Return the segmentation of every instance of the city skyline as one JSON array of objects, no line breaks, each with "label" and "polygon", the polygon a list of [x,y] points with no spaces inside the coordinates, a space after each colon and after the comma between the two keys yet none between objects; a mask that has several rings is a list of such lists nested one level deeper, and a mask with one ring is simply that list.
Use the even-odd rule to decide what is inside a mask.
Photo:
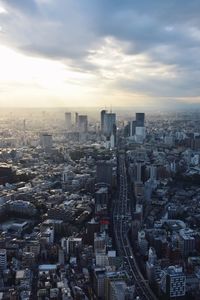
[{"label": "city skyline", "polygon": [[195,0],[185,3],[170,0],[166,3],[157,0],[152,3],[146,0],[138,1],[79,1],[59,1],[55,4],[52,0],[11,1],[7,2],[0,0],[0,62],[1,66],[0,77],[0,107],[103,107],[111,105],[117,107],[140,107],[181,108],[198,107],[200,102],[199,73],[199,64],[198,60],[200,33],[199,13],[200,3]]}]

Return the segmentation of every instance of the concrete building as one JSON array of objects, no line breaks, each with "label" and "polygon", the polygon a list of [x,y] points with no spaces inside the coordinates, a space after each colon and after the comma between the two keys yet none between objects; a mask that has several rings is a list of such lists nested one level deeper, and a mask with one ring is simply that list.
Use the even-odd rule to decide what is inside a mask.
[{"label": "concrete building", "polygon": [[144,140],[146,135],[145,125],[145,114],[143,113],[136,113],[136,120],[131,122],[130,135],[130,137],[134,138],[137,143],[143,143]]},{"label": "concrete building", "polygon": [[140,251],[141,255],[145,256],[147,255],[148,247],[148,241],[146,239],[145,232],[142,230],[138,232],[138,244]]},{"label": "concrete building", "polygon": [[53,145],[52,135],[47,133],[44,133],[40,135],[40,143],[41,147],[45,150],[51,150]]},{"label": "concrete building", "polygon": [[136,113],[136,127],[144,127],[145,117],[145,113]]},{"label": "concrete building", "polygon": [[94,252],[98,252],[100,251],[105,253],[106,247],[106,237],[105,233],[95,233],[94,236]]},{"label": "concrete building", "polygon": [[106,273],[104,268],[96,268],[94,272],[94,291],[96,295],[97,298],[102,300],[105,299],[105,283]]},{"label": "concrete building", "polygon": [[110,136],[114,131],[114,127],[116,124],[116,114],[114,113],[105,113],[104,116],[104,133],[106,136]]},{"label": "concrete building", "polygon": [[104,267],[109,266],[109,264],[108,255],[103,251],[97,251],[95,255],[96,265],[100,267]]},{"label": "concrete building", "polygon": [[190,254],[195,250],[195,239],[192,235],[192,230],[186,229],[181,229],[179,233],[180,237],[179,241],[180,243],[180,247],[181,253],[183,257],[187,257]]},{"label": "concrete building", "polygon": [[157,167],[153,165],[151,165],[149,169],[150,173],[150,180],[152,180],[152,181],[157,179]]},{"label": "concrete building", "polygon": [[108,112],[106,110],[102,110],[101,113],[101,132],[104,133],[105,119],[105,114]]},{"label": "concrete building", "polygon": [[157,282],[155,281],[159,281],[160,278],[161,268],[159,264],[157,259],[157,255],[155,249],[152,247],[150,247],[148,253],[148,259],[146,263],[146,271],[147,277],[149,281],[150,284],[154,284]]},{"label": "concrete building", "polygon": [[65,115],[65,125],[67,130],[70,130],[72,126],[72,119],[71,112],[66,112]]},{"label": "concrete building", "polygon": [[78,129],[80,133],[86,133],[88,130],[88,119],[87,115],[79,115],[78,118]]},{"label": "concrete building", "polygon": [[112,300],[125,300],[126,298],[125,299],[126,294],[127,286],[125,282],[126,281],[112,281],[110,284],[110,295],[109,299]]},{"label": "concrete building", "polygon": [[130,124],[130,136],[133,137],[135,135],[136,131],[136,121],[132,121]]},{"label": "concrete building", "polygon": [[70,237],[66,240],[66,244],[64,243],[64,239],[62,239],[62,248],[65,249],[66,247],[66,250],[67,254],[72,255],[76,255],[77,249],[81,247],[82,245],[82,238]]},{"label": "concrete building", "polygon": [[0,249],[0,270],[5,270],[7,267],[7,253],[6,249]]},{"label": "concrete building", "polygon": [[169,268],[162,272],[161,277],[161,289],[167,299],[180,299],[184,297],[185,295],[186,289],[186,276],[184,275],[182,267],[176,266],[170,266]]},{"label": "concrete building", "polygon": [[101,187],[95,194],[95,213],[98,214],[103,214],[107,212],[108,198],[108,188],[106,187]]}]

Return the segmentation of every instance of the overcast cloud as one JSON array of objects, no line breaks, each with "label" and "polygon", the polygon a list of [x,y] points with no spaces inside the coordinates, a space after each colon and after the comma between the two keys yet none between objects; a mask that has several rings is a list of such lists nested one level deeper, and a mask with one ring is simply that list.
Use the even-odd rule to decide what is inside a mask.
[{"label": "overcast cloud", "polygon": [[131,93],[150,97],[193,98],[197,99],[200,95],[200,0],[185,1],[181,0],[170,0],[166,1],[156,0],[137,0],[66,0],[8,0],[0,1],[0,5],[8,12],[0,14],[0,24],[1,28],[0,39],[1,44],[16,50],[23,54],[62,62],[73,71],[89,74],[102,81],[105,86],[106,90],[114,90],[126,93]]}]

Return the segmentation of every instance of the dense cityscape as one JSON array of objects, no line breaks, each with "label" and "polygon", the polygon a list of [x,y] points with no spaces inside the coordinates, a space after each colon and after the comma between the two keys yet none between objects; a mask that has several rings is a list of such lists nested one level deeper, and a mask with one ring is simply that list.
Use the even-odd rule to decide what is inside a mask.
[{"label": "dense cityscape", "polygon": [[200,0],[55,0],[0,0],[0,300],[200,300],[200,58]]},{"label": "dense cityscape", "polygon": [[61,299],[65,300],[76,299],[144,300],[169,299],[200,299],[200,155],[200,124],[198,112],[148,113],[129,111],[116,113],[110,110],[100,110],[93,114],[62,110],[57,114],[52,110],[29,110],[18,111],[16,115],[10,110],[2,110],[0,121],[0,268],[0,299]]}]

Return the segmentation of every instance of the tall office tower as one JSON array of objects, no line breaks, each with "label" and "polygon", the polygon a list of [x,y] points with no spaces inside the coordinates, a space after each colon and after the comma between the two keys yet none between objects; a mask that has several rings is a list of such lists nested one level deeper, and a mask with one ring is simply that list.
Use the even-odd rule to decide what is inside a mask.
[{"label": "tall office tower", "polygon": [[53,143],[52,139],[52,135],[45,133],[44,133],[40,135],[40,143],[43,149],[46,150],[51,150],[52,148]]},{"label": "tall office tower", "polygon": [[66,112],[65,115],[65,121],[66,129],[69,130],[70,130],[72,126],[72,122],[71,113],[70,112]]},{"label": "tall office tower", "polygon": [[109,147],[110,149],[114,149],[117,145],[117,128],[115,124],[113,126],[113,130],[109,138],[108,136],[107,138],[109,141]]},{"label": "tall office tower", "polygon": [[157,167],[153,165],[151,165],[150,168],[150,179],[152,180],[156,180],[157,178]]},{"label": "tall office tower", "polygon": [[126,295],[127,289],[127,285],[125,281],[123,280],[115,280],[110,282],[109,291],[109,300],[123,300],[127,299]]},{"label": "tall office tower", "polygon": [[146,271],[147,277],[148,279],[150,284],[153,284],[157,281],[155,280],[159,280],[159,278],[161,270],[160,266],[157,259],[157,255],[155,250],[152,246],[151,248],[150,246],[148,254],[148,259],[146,263]]},{"label": "tall office tower", "polygon": [[186,282],[186,277],[183,272],[182,267],[173,266],[169,266],[167,270],[163,271],[161,275],[161,281],[160,283],[162,292],[163,292],[167,300],[168,299],[182,299],[184,298],[180,298],[185,296]]},{"label": "tall office tower", "polygon": [[191,231],[186,229],[181,229],[179,233],[180,236],[179,241],[180,239],[179,243],[180,247],[179,245],[181,251],[182,257],[188,257],[190,253],[194,252],[195,246],[195,239],[193,235],[191,234],[193,233],[191,229]]},{"label": "tall office tower", "polygon": [[129,122],[124,128],[124,137],[128,137],[131,136],[131,122]]},{"label": "tall office tower", "polygon": [[136,121],[132,121],[130,125],[131,127],[131,129],[130,136],[134,136],[136,132]]},{"label": "tall office tower", "polygon": [[103,134],[104,130],[104,124],[105,114],[108,112],[106,110],[102,110],[101,113],[101,131]]},{"label": "tall office tower", "polygon": [[78,129],[78,118],[79,116],[77,112],[75,112],[75,125]]},{"label": "tall office tower", "polygon": [[134,180],[137,182],[144,182],[145,180],[145,170],[146,168],[144,162],[140,161],[138,161],[135,163],[134,172]]},{"label": "tall office tower", "polygon": [[136,180],[137,182],[141,182],[142,178],[142,165],[139,161],[136,165]]},{"label": "tall office tower", "polygon": [[114,139],[114,147],[118,146],[117,145],[117,127],[115,123],[113,126],[113,134],[112,132]]},{"label": "tall office tower", "polygon": [[93,284],[94,292],[98,300],[99,299],[105,299],[105,283],[106,273],[105,268],[96,268],[94,271]]},{"label": "tall office tower", "polygon": [[136,113],[136,127],[144,127],[145,118],[145,114],[143,113]]},{"label": "tall office tower", "polygon": [[146,135],[145,126],[144,127],[145,118],[145,114],[143,113],[136,113],[136,121],[135,134],[135,138],[136,142],[141,143],[143,143]]},{"label": "tall office tower", "polygon": [[148,252],[148,242],[146,238],[145,232],[142,230],[138,232],[138,244],[140,252],[143,256],[146,256]]},{"label": "tall office tower", "polygon": [[0,270],[5,270],[7,267],[7,253],[6,249],[0,249]]},{"label": "tall office tower", "polygon": [[113,133],[114,127],[115,124],[116,126],[116,114],[114,113],[105,113],[104,118],[104,134],[108,136],[109,136]]},{"label": "tall office tower", "polygon": [[87,115],[79,115],[78,118],[78,126],[79,132],[86,133],[88,130],[88,119]]}]

